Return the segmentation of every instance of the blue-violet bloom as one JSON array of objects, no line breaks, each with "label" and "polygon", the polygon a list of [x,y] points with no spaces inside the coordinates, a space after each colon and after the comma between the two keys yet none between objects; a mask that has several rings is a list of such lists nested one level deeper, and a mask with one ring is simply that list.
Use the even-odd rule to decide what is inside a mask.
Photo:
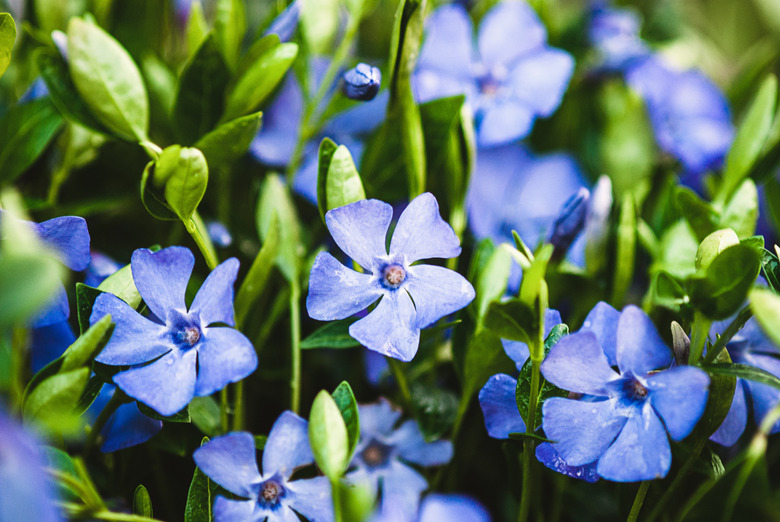
[{"label": "blue-violet bloom", "polygon": [[311,522],[329,522],[333,520],[330,485],[327,478],[321,477],[289,481],[295,469],[313,464],[314,458],[308,441],[308,422],[287,410],[275,422],[268,436],[262,455],[262,474],[257,465],[255,443],[252,434],[245,432],[237,432],[213,439],[195,451],[193,457],[198,467],[215,482],[230,492],[248,500],[231,500],[219,495],[214,504],[213,512],[216,522],[290,522],[298,520],[296,512],[302,515]]},{"label": "blue-violet bloom", "polygon": [[163,415],[171,415],[183,409],[194,396],[206,396],[251,374],[257,366],[257,356],[251,343],[242,333],[233,328],[217,326],[218,322],[234,327],[233,288],[239,266],[238,259],[231,258],[216,267],[206,279],[188,310],[185,303],[185,292],[194,264],[194,257],[188,249],[181,247],[171,247],[155,252],[145,249],[136,250],[131,257],[131,267],[134,283],[151,313],[150,317],[144,317],[113,294],[103,293],[96,299],[90,320],[93,324],[109,313],[116,325],[109,342],[95,359],[99,363],[110,365],[128,365],[132,367],[115,375],[114,381],[127,395],[144,403]]},{"label": "blue-violet bloom", "polygon": [[357,66],[345,72],[342,76],[341,90],[345,96],[353,100],[368,101],[373,100],[379,91],[381,84],[381,73],[379,69],[364,63],[359,63]]},{"label": "blue-violet bloom", "polygon": [[377,305],[367,316],[350,325],[349,334],[369,349],[403,361],[410,361],[416,353],[419,345],[420,330],[469,304],[476,295],[472,285],[457,272],[438,266],[412,263],[424,259],[457,257],[461,251],[458,238],[450,226],[441,218],[436,198],[428,192],[413,199],[402,213],[392,236],[388,253],[385,240],[394,213],[391,205],[375,199],[363,200],[331,210],[325,216],[327,226],[336,244],[368,273],[361,273],[344,266],[326,251],[317,255],[311,271],[307,304],[308,313],[314,319],[328,321],[349,317],[379,300]]},{"label": "blue-violet bloom", "polygon": [[603,5],[599,5],[592,10],[588,32],[589,39],[598,54],[600,68],[609,71],[618,71],[623,70],[630,66],[633,61],[650,55],[650,50],[640,37],[641,18],[635,10],[627,8],[615,8]]}]

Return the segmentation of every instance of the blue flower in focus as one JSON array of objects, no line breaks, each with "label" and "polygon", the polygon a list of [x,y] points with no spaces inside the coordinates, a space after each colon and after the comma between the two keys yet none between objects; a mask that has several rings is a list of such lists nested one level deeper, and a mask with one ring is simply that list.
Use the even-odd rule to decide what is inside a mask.
[{"label": "blue flower in focus", "polygon": [[472,45],[472,23],[464,7],[455,3],[439,7],[429,17],[426,24],[426,35],[413,81],[416,96],[421,103],[437,98],[465,94],[468,102],[474,108],[479,146],[496,146],[517,140],[529,134],[536,118],[550,116],[559,105],[573,72],[574,60],[567,52],[547,46],[545,29],[535,12],[527,3],[520,1],[505,1],[497,4],[486,13],[479,28],[476,51]]},{"label": "blue flower in focus", "polygon": [[[663,342],[650,319],[640,308],[629,305],[616,317],[606,317],[597,330],[581,331],[564,337],[553,347],[540,367],[545,379],[562,389],[588,396],[588,401],[554,397],[547,399],[543,406],[543,428],[547,437],[557,442],[551,445],[568,466],[581,466],[594,463],[599,476],[612,481],[625,482],[662,478],[668,473],[671,463],[671,451],[668,438],[679,442],[691,432],[704,411],[708,395],[709,377],[700,369],[688,366],[669,368],[673,358],[670,350]],[[619,372],[612,369],[611,360],[616,362]]]},{"label": "blue flower in focus", "polygon": [[394,520],[414,520],[418,511],[420,495],[428,486],[427,481],[416,471],[405,463],[409,463],[427,467],[445,464],[451,460],[453,452],[452,444],[448,441],[438,441],[427,443],[417,423],[412,420],[405,421],[399,427],[395,428],[401,412],[393,408],[387,400],[381,398],[378,403],[359,406],[360,429],[360,438],[351,464],[356,468],[346,475],[351,482],[367,484],[376,496],[381,481],[382,496],[379,511],[382,517],[392,516]]},{"label": "blue flower in focus", "polygon": [[328,321],[346,318],[379,301],[370,313],[350,326],[349,334],[369,349],[403,361],[410,361],[418,350],[420,330],[469,304],[475,296],[474,288],[462,275],[443,267],[413,263],[424,259],[457,257],[460,253],[459,240],[450,226],[441,218],[437,201],[431,193],[424,193],[413,200],[402,213],[392,236],[388,253],[385,241],[394,211],[390,205],[375,199],[363,200],[329,211],[325,216],[327,226],[337,245],[368,273],[357,272],[344,266],[329,253],[323,252],[316,257],[310,276],[307,310],[312,319]]},{"label": "blue flower in focus", "polygon": [[342,76],[341,90],[345,96],[353,100],[368,101],[373,100],[379,91],[381,83],[381,73],[379,69],[364,63],[359,63],[357,66],[345,72]]},{"label": "blue flower in focus", "polygon": [[327,522],[333,520],[330,485],[326,477],[318,477],[310,479],[289,480],[296,469],[313,464],[314,459],[308,440],[308,422],[287,410],[274,423],[263,450],[261,473],[257,465],[254,437],[248,432],[237,432],[213,439],[195,451],[193,457],[198,467],[215,482],[230,492],[248,500],[233,500],[218,496],[214,504],[213,513],[216,521],[250,521],[287,522],[298,520],[296,512],[311,522]]},{"label": "blue flower in focus", "polygon": [[188,249],[181,247],[171,247],[155,252],[145,249],[136,250],[131,257],[131,268],[134,282],[151,313],[147,318],[141,315],[113,294],[103,293],[96,299],[90,319],[91,325],[110,313],[116,325],[109,342],[95,359],[99,363],[132,367],[115,375],[114,382],[129,396],[143,402],[163,415],[172,415],[185,407],[194,396],[206,396],[249,375],[257,367],[257,357],[251,342],[241,333],[233,328],[216,326],[219,322],[234,327],[233,286],[238,270],[239,261],[232,257],[214,269],[202,285],[189,309],[185,305],[185,290],[194,265],[194,257]]},{"label": "blue flower in focus", "polygon": [[48,463],[40,445],[36,438],[11,419],[0,408],[0,485],[0,521],[21,521],[54,522],[64,520],[56,506],[55,488],[46,471]]},{"label": "blue flower in focus", "polygon": [[[725,446],[731,446],[736,443],[746,428],[748,415],[748,405],[752,404],[753,415],[757,425],[780,401],[780,390],[764,384],[738,378],[731,407],[723,423],[709,439]],[[753,317],[752,317],[727,345],[732,362],[752,366],[766,371],[780,378],[780,351],[763,332]],[[727,327],[728,321],[713,324],[713,332],[721,331]],[[771,433],[780,433],[780,421],[771,428]]]}]

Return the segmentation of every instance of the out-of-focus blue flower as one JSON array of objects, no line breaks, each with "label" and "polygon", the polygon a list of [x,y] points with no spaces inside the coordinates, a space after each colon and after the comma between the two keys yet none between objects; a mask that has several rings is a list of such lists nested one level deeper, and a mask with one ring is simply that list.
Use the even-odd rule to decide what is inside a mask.
[{"label": "out-of-focus blue flower", "polygon": [[426,496],[420,504],[419,512],[411,518],[406,518],[400,506],[388,505],[389,512],[382,513],[381,511],[371,518],[371,522],[491,522],[490,515],[483,505],[469,496],[458,494],[443,494],[433,493]]},{"label": "out-of-focus blue flower", "polygon": [[73,330],[68,321],[62,321],[53,324],[31,329],[31,336],[30,352],[31,356],[31,369],[33,373],[36,373],[48,364],[63,354],[65,350],[69,346],[76,340]]},{"label": "out-of-focus blue flower", "polygon": [[291,39],[297,27],[303,3],[301,0],[295,0],[283,11],[275,18],[264,34],[267,35],[272,34],[276,34],[279,38],[281,42],[286,42]]},{"label": "out-of-focus blue flower", "polygon": [[375,309],[349,327],[349,334],[369,349],[403,361],[410,361],[417,352],[421,329],[466,306],[473,300],[475,293],[470,283],[457,272],[438,266],[412,263],[423,259],[456,257],[460,252],[459,240],[450,226],[441,217],[436,199],[431,193],[424,193],[413,200],[402,213],[392,236],[388,255],[385,239],[394,213],[390,205],[375,199],[363,200],[329,211],[325,216],[327,226],[336,244],[368,273],[357,272],[344,266],[329,253],[323,252],[316,257],[310,276],[307,310],[311,318],[328,321],[349,317],[379,300]]},{"label": "out-of-focus blue flower", "polygon": [[107,278],[123,267],[110,257],[100,252],[92,251],[90,263],[86,269],[84,283],[89,286],[96,288]]},{"label": "out-of-focus blue flower", "polygon": [[[733,402],[724,423],[709,439],[725,446],[730,446],[736,443],[746,428],[749,404],[752,404],[753,415],[757,425],[780,401],[780,391],[770,386],[749,380],[737,379]],[[780,351],[763,332],[755,320],[751,318],[726,346],[733,363],[749,365],[766,371],[780,378]],[[730,321],[724,321],[713,325],[712,333],[724,331]],[[771,428],[771,433],[780,432],[780,421]]]},{"label": "out-of-focus blue flower", "polygon": [[187,284],[194,265],[194,257],[188,249],[181,247],[171,247],[155,252],[145,249],[136,250],[131,257],[131,268],[135,284],[152,315],[144,317],[116,296],[106,293],[98,295],[89,321],[93,324],[109,313],[116,325],[110,340],[95,360],[107,365],[128,365],[132,368],[114,375],[114,383],[128,395],[146,404],[163,415],[172,415],[186,406],[193,397],[209,395],[230,383],[243,379],[256,369],[257,357],[251,342],[240,332],[232,328],[216,326],[219,322],[234,327],[233,288],[239,264],[237,259],[231,258],[214,269],[202,285],[188,311],[184,300]]},{"label": "out-of-focus blue flower", "polygon": [[349,98],[354,100],[367,101],[373,100],[379,91],[381,83],[381,73],[379,69],[364,63],[359,63],[357,66],[345,72],[342,76],[341,88],[344,95]]},{"label": "out-of-focus blue flower", "polygon": [[561,259],[565,256],[573,242],[583,229],[585,224],[586,217],[589,207],[590,193],[586,188],[582,187],[572,196],[566,201],[554,221],[549,239],[554,248],[553,255],[553,259]]},{"label": "out-of-focus blue flower", "polygon": [[347,478],[353,482],[367,484],[376,495],[381,481],[382,493],[380,504],[380,516],[395,516],[394,520],[414,520],[417,514],[421,494],[428,486],[427,481],[416,471],[405,463],[409,463],[427,467],[445,464],[451,460],[453,452],[452,444],[448,441],[426,442],[416,422],[412,420],[405,421],[397,429],[395,426],[401,414],[386,399],[381,399],[378,403],[359,406],[360,429],[360,438],[352,463],[355,469],[347,474]]},{"label": "out-of-focus blue flower", "polygon": [[17,103],[22,104],[48,96],[49,92],[47,86],[42,78],[38,77],[28,88],[19,99]]},{"label": "out-of-focus blue flower", "polygon": [[[543,406],[543,428],[547,437],[557,442],[551,445],[568,466],[579,466],[594,463],[599,476],[609,480],[624,482],[647,480],[665,477],[671,465],[671,451],[668,437],[680,441],[691,432],[704,411],[708,396],[709,376],[699,368],[680,366],[668,369],[672,361],[672,354],[645,313],[631,304],[622,311],[616,321],[614,315],[606,314],[598,326],[563,337],[553,348],[540,367],[545,379],[562,389],[589,396],[589,401],[554,397],[547,399]],[[612,370],[608,354],[613,338],[615,342],[614,356],[619,372]]]},{"label": "out-of-focus blue flower", "polygon": [[22,521],[51,522],[64,520],[55,504],[56,499],[54,487],[45,470],[47,463],[40,445],[36,437],[24,429],[0,409],[0,485],[0,521]]},{"label": "out-of-focus blue flower", "polygon": [[546,30],[532,8],[523,1],[502,1],[486,12],[479,28],[476,50],[472,45],[472,23],[464,7],[456,4],[448,4],[438,8],[429,17],[426,24],[426,35],[413,81],[415,93],[420,103],[442,97],[465,94],[470,105],[474,108],[479,146],[496,146],[520,139],[530,132],[536,117],[546,117],[552,114],[560,103],[573,71],[574,62],[570,54],[546,45]]},{"label": "out-of-focus blue flower", "polygon": [[212,242],[217,246],[221,248],[228,248],[232,243],[233,239],[231,234],[227,227],[222,223],[218,221],[210,221],[207,225],[207,231]]},{"label": "out-of-focus blue flower", "polygon": [[615,8],[599,5],[592,10],[588,32],[589,40],[598,53],[599,66],[605,70],[616,71],[622,70],[629,66],[633,60],[647,56],[650,52],[646,45],[640,37],[641,18],[635,10],[628,8]]},{"label": "out-of-focus blue flower", "polygon": [[215,482],[230,492],[248,500],[231,500],[219,495],[214,504],[213,513],[216,521],[248,521],[289,522],[297,519],[296,511],[312,522],[327,522],[333,520],[330,485],[326,477],[318,477],[310,479],[289,480],[295,469],[315,463],[309,443],[307,421],[288,411],[282,414],[273,425],[263,451],[261,473],[257,465],[254,437],[250,433],[237,432],[213,439],[195,451],[193,457],[198,467]]}]

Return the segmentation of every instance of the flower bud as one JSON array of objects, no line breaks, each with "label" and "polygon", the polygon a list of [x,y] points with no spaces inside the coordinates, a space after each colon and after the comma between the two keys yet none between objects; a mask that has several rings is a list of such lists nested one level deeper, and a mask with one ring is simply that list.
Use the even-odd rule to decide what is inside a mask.
[{"label": "flower bud", "polygon": [[355,67],[345,72],[342,77],[341,88],[343,94],[349,98],[354,100],[369,101],[373,99],[379,91],[381,83],[381,74],[378,68],[369,65],[364,63],[360,63]]},{"label": "flower bud", "polygon": [[576,193],[566,201],[561,210],[553,225],[550,241],[554,248],[553,258],[559,260],[563,258],[576,237],[583,229],[588,208],[588,203],[590,199],[590,194],[588,190],[583,187]]}]

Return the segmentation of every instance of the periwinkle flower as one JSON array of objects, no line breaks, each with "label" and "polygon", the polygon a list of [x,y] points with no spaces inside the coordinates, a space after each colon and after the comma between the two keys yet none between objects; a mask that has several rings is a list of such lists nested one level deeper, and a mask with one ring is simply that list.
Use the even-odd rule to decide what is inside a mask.
[{"label": "periwinkle flower", "polygon": [[559,260],[564,257],[567,251],[584,227],[589,205],[590,193],[586,188],[582,187],[572,196],[565,202],[558,215],[553,222],[552,230],[549,241],[554,246],[553,259]]},{"label": "periwinkle flower", "polygon": [[308,422],[287,410],[275,422],[268,436],[262,455],[262,474],[257,465],[254,437],[248,432],[237,432],[213,439],[195,451],[193,457],[198,467],[215,482],[230,492],[247,500],[231,500],[219,495],[214,503],[213,513],[216,522],[261,522],[289,522],[298,520],[296,512],[311,522],[328,522],[333,520],[330,485],[326,477],[290,480],[296,469],[315,463],[308,439]]},{"label": "periwinkle flower", "polygon": [[588,32],[589,40],[598,53],[600,67],[608,71],[624,69],[630,65],[633,60],[647,56],[651,52],[640,37],[641,20],[639,14],[632,9],[624,8],[614,8],[606,6],[597,6],[592,10]]},{"label": "periwinkle flower", "polygon": [[349,326],[349,334],[369,349],[403,361],[410,361],[417,352],[421,329],[466,306],[473,300],[475,293],[470,283],[457,272],[438,266],[414,263],[422,259],[455,257],[460,254],[459,240],[450,226],[441,218],[437,201],[431,193],[424,193],[412,200],[400,216],[390,242],[389,254],[386,245],[386,238],[393,214],[392,206],[379,200],[363,200],[331,210],[325,216],[327,226],[338,246],[368,273],[362,273],[345,267],[326,251],[317,255],[311,271],[307,301],[308,314],[314,319],[328,321],[349,317],[379,300],[377,306],[366,316]]},{"label": "periwinkle flower", "polygon": [[419,511],[413,517],[409,518],[402,512],[400,506],[390,505],[388,512],[380,512],[375,516],[371,518],[371,522],[490,522],[491,518],[488,512],[483,505],[471,497],[460,494],[448,494],[432,493],[427,495],[420,504]]},{"label": "periwinkle flower", "polygon": [[90,320],[93,324],[109,313],[116,325],[108,343],[95,359],[98,363],[131,367],[114,375],[114,383],[129,396],[151,407],[163,415],[172,415],[185,407],[194,396],[206,396],[251,374],[257,366],[257,356],[250,341],[240,331],[217,324],[234,325],[233,300],[233,286],[238,270],[238,260],[231,258],[216,267],[206,279],[188,309],[185,304],[185,290],[194,265],[194,257],[188,249],[181,247],[171,247],[155,252],[145,249],[136,250],[131,257],[131,267],[134,283],[151,313],[146,318],[113,294],[103,293],[96,298]]},{"label": "periwinkle flower", "polygon": [[413,81],[415,93],[420,103],[442,97],[465,94],[475,113],[479,146],[496,146],[520,139],[529,133],[536,118],[550,116],[560,103],[574,69],[574,61],[567,52],[547,46],[545,28],[532,8],[523,1],[504,1],[497,4],[486,13],[479,28],[476,51],[472,45],[472,23],[464,7],[456,4],[447,4],[436,9],[429,17],[426,24],[426,35]]},{"label": "periwinkle flower", "polygon": [[448,441],[426,442],[416,421],[408,420],[396,428],[395,426],[401,414],[386,399],[380,399],[379,403],[359,406],[360,429],[360,438],[351,464],[356,468],[346,475],[351,482],[367,484],[376,495],[381,481],[382,493],[379,511],[382,516],[395,515],[395,520],[413,520],[418,510],[420,495],[428,486],[427,481],[407,463],[428,467],[445,464],[451,460],[453,452],[452,444]]},{"label": "periwinkle flower", "polygon": [[[580,466],[593,463],[599,476],[612,481],[627,482],[666,477],[671,464],[669,437],[676,442],[690,434],[704,411],[708,396],[709,377],[700,369],[687,366],[669,367],[673,356],[645,312],[630,304],[617,316],[605,313],[598,327],[568,335],[560,340],[551,350],[540,367],[545,379],[562,389],[585,395],[583,400],[554,397],[547,399],[543,406],[543,428],[547,437],[555,442],[552,446],[568,466]],[[618,365],[619,373],[611,368],[612,361]]]},{"label": "periwinkle flower", "polygon": [[92,251],[92,258],[85,272],[84,284],[96,288],[106,279],[120,269],[122,266],[110,257],[100,252]]},{"label": "periwinkle flower", "polygon": [[368,101],[374,99],[379,91],[381,84],[381,73],[379,69],[364,63],[359,63],[357,66],[345,72],[342,76],[341,90],[345,96],[353,100]]}]

